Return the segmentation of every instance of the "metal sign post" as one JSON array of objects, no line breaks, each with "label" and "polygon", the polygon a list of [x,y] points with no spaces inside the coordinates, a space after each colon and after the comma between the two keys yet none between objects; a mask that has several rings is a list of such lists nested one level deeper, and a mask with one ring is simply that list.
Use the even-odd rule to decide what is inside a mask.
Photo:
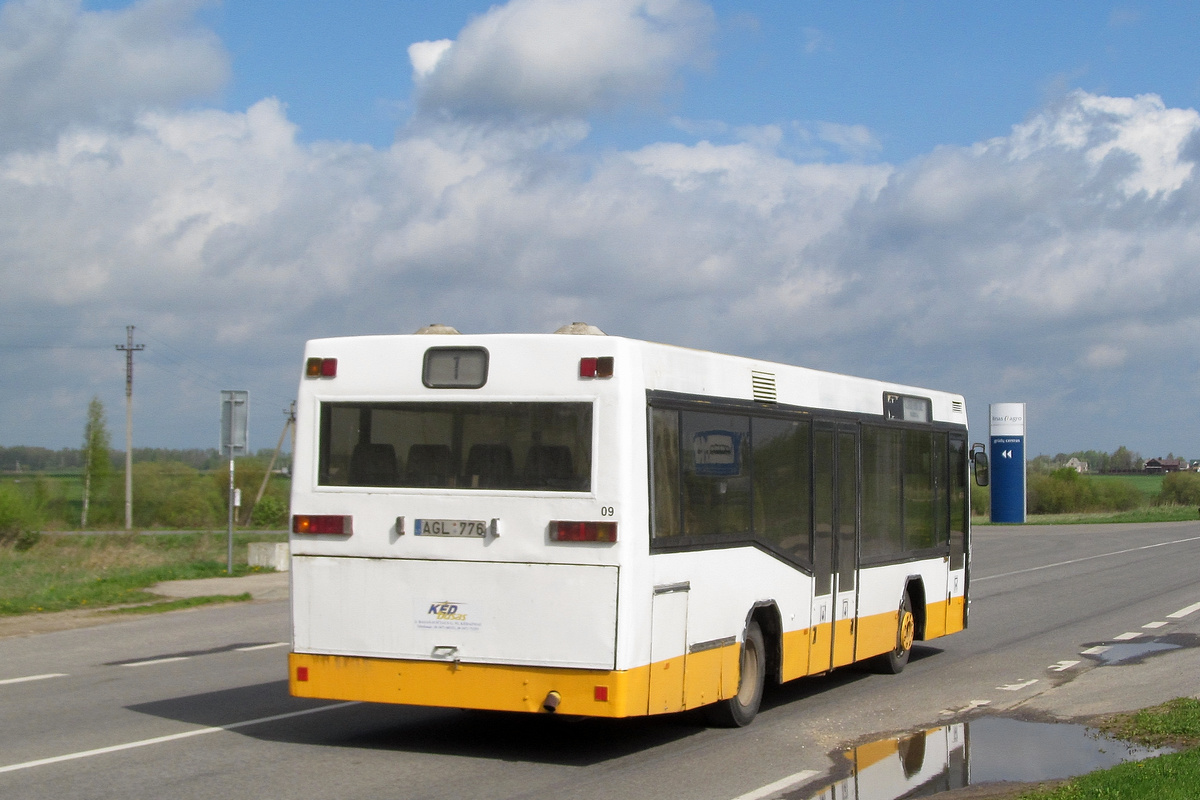
[{"label": "metal sign post", "polygon": [[227,552],[227,574],[233,575],[233,532],[235,509],[239,499],[235,487],[235,468],[234,456],[248,454],[248,392],[243,390],[223,390],[221,394],[222,407],[221,426],[221,452],[228,455],[229,462],[228,529]]},{"label": "metal sign post", "polygon": [[991,497],[991,522],[996,523],[1010,523],[1021,524],[1026,521],[1026,465],[1025,450],[1026,428],[1026,405],[1022,403],[993,403],[990,407]]}]

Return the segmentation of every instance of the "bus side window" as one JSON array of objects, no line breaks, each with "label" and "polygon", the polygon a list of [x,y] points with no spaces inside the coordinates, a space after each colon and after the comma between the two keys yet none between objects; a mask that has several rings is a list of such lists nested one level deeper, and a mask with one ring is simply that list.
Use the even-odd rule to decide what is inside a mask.
[{"label": "bus side window", "polygon": [[680,532],[681,517],[679,501],[680,497],[679,412],[666,409],[651,409],[652,485],[653,520],[654,524],[653,536],[657,538],[678,536]]}]

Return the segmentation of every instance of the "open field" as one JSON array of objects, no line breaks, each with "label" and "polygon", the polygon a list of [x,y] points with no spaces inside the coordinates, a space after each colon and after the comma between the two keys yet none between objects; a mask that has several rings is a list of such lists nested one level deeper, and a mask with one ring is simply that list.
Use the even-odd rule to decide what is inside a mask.
[{"label": "open field", "polygon": [[1084,476],[1087,480],[1101,483],[1117,481],[1124,481],[1134,486],[1148,499],[1153,499],[1162,491],[1164,475],[1130,474],[1088,474]]}]

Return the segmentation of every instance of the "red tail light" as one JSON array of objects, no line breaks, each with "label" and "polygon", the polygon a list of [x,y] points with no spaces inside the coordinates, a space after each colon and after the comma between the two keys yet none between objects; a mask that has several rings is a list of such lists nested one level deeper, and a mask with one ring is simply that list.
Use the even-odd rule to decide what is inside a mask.
[{"label": "red tail light", "polygon": [[617,541],[617,522],[596,522],[556,521],[551,523],[551,537],[552,541],[569,542],[601,542],[608,543]]},{"label": "red tail light", "polygon": [[323,534],[350,535],[352,531],[352,517],[348,515],[294,515],[292,519],[292,532],[298,534]]},{"label": "red tail light", "polygon": [[581,358],[579,366],[579,377],[584,378],[611,378],[614,373],[614,358],[610,356],[603,357],[587,357]]},{"label": "red tail light", "polygon": [[336,377],[337,371],[337,358],[321,358],[313,357],[306,360],[305,373],[306,377],[313,378],[323,377],[328,378]]}]

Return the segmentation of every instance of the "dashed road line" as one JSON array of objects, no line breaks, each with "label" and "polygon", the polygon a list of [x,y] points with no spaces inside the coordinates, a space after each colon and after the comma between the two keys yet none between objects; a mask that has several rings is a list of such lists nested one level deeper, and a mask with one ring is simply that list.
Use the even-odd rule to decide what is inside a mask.
[{"label": "dashed road line", "polygon": [[1167,615],[1171,619],[1179,619],[1187,616],[1199,610],[1200,610],[1200,603],[1195,603],[1191,605]]},{"label": "dashed road line", "polygon": [[66,673],[47,673],[43,674],[4,679],[0,680],[0,685],[15,684],[68,676]]},{"label": "dashed road line", "polygon": [[265,644],[234,648],[236,652],[250,652],[289,646],[290,642],[277,642]]},{"label": "dashed road line", "polygon": [[1021,682],[995,687],[997,690],[1012,691],[1018,691],[1028,687],[1039,682],[1037,678],[1030,680],[1026,680]]},{"label": "dashed road line", "polygon": [[818,775],[818,771],[810,770],[804,770],[745,794],[740,795],[732,800],[764,800],[778,796],[787,790]]},{"label": "dashed road line", "polygon": [[188,656],[177,656],[175,657],[170,657],[123,663],[118,665],[125,667],[138,667],[163,664],[188,660]]},{"label": "dashed road line", "polygon": [[42,766],[169,742],[222,731],[229,731],[253,725],[261,724],[357,705],[357,701],[351,701],[237,722],[226,725],[194,729],[174,734],[56,756],[4,766],[0,766],[0,773],[12,772]]},{"label": "dashed road line", "polygon": [[1145,635],[1143,632],[1126,632],[1113,637],[1113,641],[1127,641],[1139,638]]},{"label": "dashed road line", "polygon": [[1108,651],[1111,647],[1101,645],[1092,647],[1086,650],[1081,651],[1081,655],[1098,655]]},{"label": "dashed road line", "polygon": [[1064,660],[1048,667],[1049,670],[1058,672],[1062,672],[1081,663],[1079,660]]},{"label": "dashed road line", "polygon": [[1165,626],[1171,623],[1165,621],[1155,621],[1143,625],[1142,628],[1157,629]]}]

